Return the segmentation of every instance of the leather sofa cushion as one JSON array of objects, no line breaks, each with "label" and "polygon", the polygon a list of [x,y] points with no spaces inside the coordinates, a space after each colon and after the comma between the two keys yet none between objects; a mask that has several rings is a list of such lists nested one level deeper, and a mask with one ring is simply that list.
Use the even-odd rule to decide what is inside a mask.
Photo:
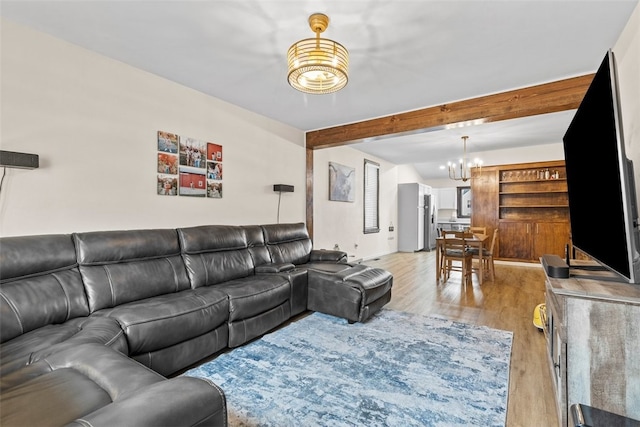
[{"label": "leather sofa cushion", "polygon": [[304,223],[296,223],[294,224],[274,224],[262,226],[264,232],[265,240],[273,263],[284,263],[303,264],[308,262],[312,248],[312,243]]},{"label": "leather sofa cushion", "polygon": [[180,256],[166,258],[137,261],[98,266],[79,266],[85,284],[88,301],[92,312],[156,296],[178,292],[191,288]]},{"label": "leather sofa cushion", "polygon": [[180,255],[180,248],[176,230],[172,229],[151,229],[149,230],[126,230],[73,233],[77,254],[78,263],[82,265],[101,265],[121,262],[169,257]]},{"label": "leather sofa cushion", "polygon": [[347,283],[362,290],[364,302],[365,305],[377,300],[387,293],[392,288],[393,277],[389,271],[377,268],[368,268],[354,275],[346,276],[345,283]]},{"label": "leather sofa cushion", "polygon": [[[63,426],[112,402],[108,393],[97,384],[76,370],[67,368],[57,370],[35,378],[2,394],[0,398],[2,405],[2,426],[40,426],[46,419],[46,425],[57,426]],[[23,397],[28,396],[28,400]]]},{"label": "leather sofa cushion", "polygon": [[0,426],[66,425],[70,423],[78,426],[171,425],[226,426],[226,403],[223,392],[214,385],[196,378],[182,377],[169,380],[110,348],[95,344],[86,344],[55,354],[0,379]]},{"label": "leather sofa cushion", "polygon": [[246,277],[253,274],[254,264],[248,248],[245,231],[240,226],[227,226],[214,225],[178,229],[183,253],[183,257],[187,272],[193,288],[214,285],[232,280]]},{"label": "leather sofa cushion", "polygon": [[[49,324],[62,323],[70,319],[89,315],[89,309],[80,275],[76,267],[69,270],[63,270],[53,273],[5,282],[0,285],[0,328],[1,342],[5,342],[18,336]],[[6,251],[3,246],[2,252]]]},{"label": "leather sofa cushion", "polygon": [[216,328],[227,320],[229,307],[227,295],[223,292],[214,288],[200,288],[159,296],[137,301],[98,311],[93,315],[100,316],[106,316],[116,319],[125,333],[131,355],[154,351],[197,337]]},{"label": "leather sofa cushion", "polygon": [[291,292],[289,281],[284,277],[277,275],[260,275],[231,281],[215,287],[221,290],[228,294],[229,300],[229,322],[237,321],[250,318],[268,311],[280,305],[288,300]]},{"label": "leather sofa cushion", "polygon": [[78,260],[91,312],[156,296],[185,290],[191,288],[180,254],[179,244],[176,230],[153,230],[111,231],[74,234],[78,253]]},{"label": "leather sofa cushion", "polygon": [[353,265],[344,263],[320,262],[309,262],[311,263],[303,264],[296,267],[303,269],[311,269],[318,270],[326,272],[338,273],[348,269]]},{"label": "leather sofa cushion", "polygon": [[116,319],[96,317],[85,317],[73,319],[61,324],[51,324],[29,332],[3,344],[0,348],[0,375],[5,375],[56,352],[87,343],[97,343],[109,346],[124,354],[128,354],[127,341],[121,328]]},{"label": "leather sofa cushion", "polygon": [[2,248],[0,252],[0,281],[4,282],[10,279],[21,278],[29,276],[40,275],[70,269],[77,265],[75,249],[73,244],[71,235],[64,234],[50,235],[7,237],[0,238],[0,244]]},{"label": "leather sofa cushion", "polygon": [[271,263],[271,258],[264,239],[263,228],[257,225],[255,226],[243,226],[246,235],[247,245],[253,261],[254,266],[258,266]]},{"label": "leather sofa cushion", "polygon": [[229,341],[229,329],[226,322],[217,328],[198,337],[155,351],[142,353],[130,356],[135,360],[163,375],[168,376],[173,374],[228,347]]},{"label": "leather sofa cushion", "polygon": [[62,323],[75,317],[88,316],[89,310],[80,275],[77,268],[74,246],[70,235],[45,235],[40,236],[5,237],[0,239],[0,342],[5,342],[22,334],[52,323]]}]

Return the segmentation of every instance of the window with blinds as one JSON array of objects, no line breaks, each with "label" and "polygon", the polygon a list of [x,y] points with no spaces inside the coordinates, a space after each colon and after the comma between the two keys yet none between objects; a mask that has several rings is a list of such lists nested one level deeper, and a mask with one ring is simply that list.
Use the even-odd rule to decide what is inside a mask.
[{"label": "window with blinds", "polygon": [[364,162],[364,233],[376,233],[380,231],[379,224],[379,164],[365,159]]}]

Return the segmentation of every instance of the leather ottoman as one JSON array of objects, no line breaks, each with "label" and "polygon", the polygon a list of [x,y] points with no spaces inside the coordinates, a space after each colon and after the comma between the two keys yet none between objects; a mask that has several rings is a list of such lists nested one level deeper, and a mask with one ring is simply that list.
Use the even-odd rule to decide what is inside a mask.
[{"label": "leather ottoman", "polygon": [[308,270],[308,309],[347,319],[350,323],[363,322],[390,301],[393,276],[388,271],[363,265],[356,265],[339,272],[330,272],[313,269]]}]

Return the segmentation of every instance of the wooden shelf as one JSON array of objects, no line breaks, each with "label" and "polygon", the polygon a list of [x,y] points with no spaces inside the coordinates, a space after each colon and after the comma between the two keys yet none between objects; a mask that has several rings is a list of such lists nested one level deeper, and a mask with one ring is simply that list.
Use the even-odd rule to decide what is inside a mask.
[{"label": "wooden shelf", "polygon": [[539,208],[567,208],[570,206],[567,204],[557,205],[551,204],[547,204],[541,205],[543,204],[539,205],[502,205],[498,206],[501,208],[518,209]]},{"label": "wooden shelf", "polygon": [[557,190],[547,190],[549,191],[543,190],[521,191],[504,191],[498,193],[501,195],[510,195],[531,194],[537,194],[558,193],[568,193],[566,189],[561,189]]},{"label": "wooden shelf", "polygon": [[[565,165],[562,160],[553,161],[500,165],[483,168],[481,173],[482,179],[472,181],[473,201],[473,210],[472,225],[480,225],[500,229],[497,252],[499,258],[528,261],[537,261],[541,254],[553,254],[564,256],[565,247],[569,239],[569,205]],[[549,178],[545,179],[548,170]]]},{"label": "wooden shelf", "polygon": [[563,181],[566,182],[566,178],[559,178],[555,179],[547,179],[525,180],[507,180],[499,181],[500,184],[505,184],[526,183],[543,183]]}]

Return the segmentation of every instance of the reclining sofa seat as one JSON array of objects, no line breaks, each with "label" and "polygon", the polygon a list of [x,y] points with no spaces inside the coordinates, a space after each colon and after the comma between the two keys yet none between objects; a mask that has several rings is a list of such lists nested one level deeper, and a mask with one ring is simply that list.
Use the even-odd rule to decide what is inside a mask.
[{"label": "reclining sofa seat", "polygon": [[315,269],[328,272],[340,272],[352,266],[347,263],[347,253],[342,251],[334,250],[320,250],[314,249],[305,224],[303,223],[294,223],[290,224],[276,224],[262,225],[265,243],[269,252],[272,263],[283,264],[289,263],[300,269]]},{"label": "reclining sofa seat", "polygon": [[304,223],[277,225],[263,225],[265,240],[273,263],[293,263],[297,269],[305,269],[307,273],[307,309],[324,313],[347,319],[350,323],[366,321],[383,306],[390,301],[393,278],[388,271],[359,264],[354,265],[347,262],[347,254],[341,251],[329,250],[311,250],[312,244]]},{"label": "reclining sofa seat", "polygon": [[6,237],[1,239],[0,262],[0,345],[0,377],[12,372],[51,354],[86,343],[97,343],[112,347],[123,353],[128,353],[127,341],[117,321],[110,318],[89,317],[90,311],[76,260],[76,255],[71,234]]},{"label": "reclining sofa seat", "polygon": [[[226,294],[229,300],[228,313],[229,347],[236,347],[261,335],[288,320],[291,315],[291,286],[287,277],[275,274],[266,274],[256,275],[254,259],[264,263],[266,253],[253,244],[250,250],[246,230],[240,226],[209,225],[178,229],[184,262],[190,281],[195,289],[216,289]],[[252,238],[260,240],[253,231]]]},{"label": "reclining sofa seat", "polygon": [[76,346],[45,356],[36,362],[2,377],[0,383],[0,423],[3,427],[48,426],[108,427],[117,426],[179,426],[218,427],[227,425],[226,399],[221,389],[211,382],[199,378],[177,377],[169,380],[126,356],[102,344],[91,343]]},{"label": "reclining sofa seat", "polygon": [[307,273],[306,269],[297,269],[295,265],[291,263],[273,263],[271,257],[264,240],[264,232],[262,226],[243,226],[247,239],[248,248],[255,266],[255,274],[259,276],[262,275],[271,275],[275,274],[287,279],[290,284],[290,294],[289,298],[290,306],[290,316],[292,317],[307,310]]},{"label": "reclining sofa seat", "polygon": [[192,288],[181,255],[176,229],[157,229],[151,230],[110,231],[79,233],[74,234],[79,269],[85,286],[91,317],[104,317],[116,319],[125,333],[129,351],[129,356],[163,375],[169,375],[226,347],[228,339],[227,319],[229,307],[227,295],[218,289],[201,287]]}]

